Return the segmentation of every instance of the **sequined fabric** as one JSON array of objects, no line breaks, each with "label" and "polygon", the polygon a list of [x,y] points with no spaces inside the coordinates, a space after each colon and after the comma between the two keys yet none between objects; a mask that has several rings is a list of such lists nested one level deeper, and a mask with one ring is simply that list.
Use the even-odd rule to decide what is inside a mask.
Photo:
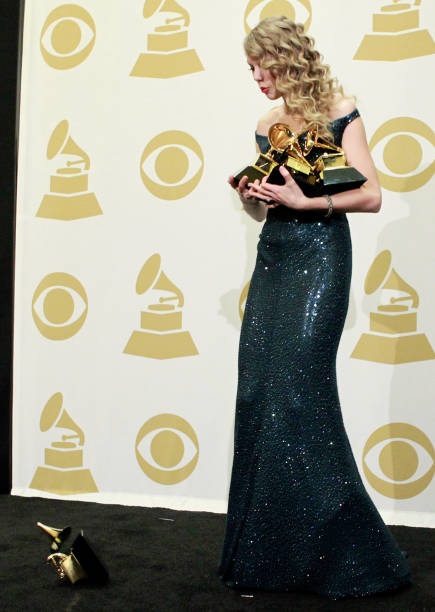
[{"label": "sequined fabric", "polygon": [[[337,391],[335,358],[347,311],[351,274],[351,242],[346,215],[335,213],[327,220],[323,212],[297,213],[282,206],[270,210],[260,236],[256,266],[253,274],[241,331],[239,355],[239,380],[236,408],[234,457],[225,536],[220,566],[220,576],[230,587],[271,590],[309,590],[334,598],[363,595],[392,589],[410,581],[408,564],[364,488],[344,428]],[[331,123],[337,145],[341,143],[341,137],[350,115]],[[260,146],[267,149],[267,138]]]}]

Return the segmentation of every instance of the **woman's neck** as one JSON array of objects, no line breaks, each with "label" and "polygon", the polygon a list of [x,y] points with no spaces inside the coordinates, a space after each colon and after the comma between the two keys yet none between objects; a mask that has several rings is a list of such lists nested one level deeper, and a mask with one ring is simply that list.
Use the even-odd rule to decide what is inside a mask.
[{"label": "woman's neck", "polygon": [[302,117],[298,116],[291,112],[284,101],[279,109],[279,113],[282,118],[281,122],[289,126],[292,131],[296,132],[300,132],[304,130],[307,126],[306,121]]}]

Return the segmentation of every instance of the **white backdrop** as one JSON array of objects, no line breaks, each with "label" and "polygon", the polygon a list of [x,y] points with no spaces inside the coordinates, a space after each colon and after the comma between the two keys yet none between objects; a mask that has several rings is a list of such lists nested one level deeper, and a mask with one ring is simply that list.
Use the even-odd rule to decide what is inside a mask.
[{"label": "white backdrop", "polygon": [[387,522],[435,527],[434,377],[435,373],[435,289],[433,283],[433,186],[435,137],[431,127],[433,109],[431,75],[434,71],[435,42],[428,29],[435,21],[435,5],[427,0],[414,7],[374,0],[354,4],[345,0],[261,0],[209,3],[192,0],[123,3],[98,0],[62,4],[60,0],[27,0],[25,11],[18,172],[13,423],[13,494],[225,512],[230,471],[241,294],[251,275],[260,225],[246,216],[225,178],[253,158],[256,121],[269,105],[252,80],[241,48],[245,31],[269,13],[284,13],[305,24],[348,93],[356,96],[383,185],[383,208],[379,215],[350,214],[354,254],[351,305],[338,356],[339,387],[344,418],[359,467],[371,495]]}]

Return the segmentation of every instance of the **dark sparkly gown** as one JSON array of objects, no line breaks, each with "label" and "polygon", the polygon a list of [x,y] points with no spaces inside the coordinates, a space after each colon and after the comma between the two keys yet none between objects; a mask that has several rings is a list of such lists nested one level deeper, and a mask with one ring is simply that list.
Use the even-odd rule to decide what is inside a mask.
[{"label": "dark sparkly gown", "polygon": [[[306,589],[333,598],[363,595],[393,589],[411,581],[408,564],[364,488],[344,428],[337,390],[335,363],[337,350],[347,311],[351,274],[351,241],[345,213],[335,213],[326,220],[323,211],[299,212],[280,206],[269,211],[258,243],[258,256],[249,291],[241,332],[239,358],[239,380],[236,409],[234,455],[225,537],[219,572],[224,582],[230,587],[284,591]],[[344,128],[359,115],[355,112],[330,123],[336,144],[340,145]],[[256,135],[262,152],[268,149],[268,138]]]}]

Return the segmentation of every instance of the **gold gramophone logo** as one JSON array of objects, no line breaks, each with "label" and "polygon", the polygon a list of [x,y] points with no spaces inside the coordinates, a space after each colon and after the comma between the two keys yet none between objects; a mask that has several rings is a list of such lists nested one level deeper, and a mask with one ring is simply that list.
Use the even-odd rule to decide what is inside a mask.
[{"label": "gold gramophone logo", "polygon": [[176,0],[146,0],[143,10],[143,15],[145,19],[154,21],[154,31],[147,36],[147,50],[139,56],[129,76],[156,78],[170,78],[203,71],[204,68],[195,50],[188,46],[188,27],[190,23],[190,17],[188,11],[181,6]]},{"label": "gold gramophone logo", "polygon": [[184,304],[184,296],[180,289],[170,281],[161,267],[161,256],[156,253],[149,258],[142,268],[137,279],[136,291],[139,296],[150,292],[149,296],[152,301],[141,313],[141,329],[133,331],[123,353],[158,359],[164,359],[197,355],[198,351],[189,332],[182,329],[182,311]]},{"label": "gold gramophone logo", "polygon": [[32,315],[37,328],[44,337],[51,340],[64,340],[70,338],[78,332],[85,322],[88,310],[88,301],[84,286],[73,276],[67,273],[57,272],[48,274],[39,284],[34,293],[32,301]]},{"label": "gold gramophone logo", "polygon": [[60,429],[64,432],[57,441],[52,442],[45,450],[44,466],[38,466],[29,488],[61,495],[68,495],[82,493],[90,493],[98,491],[90,470],[83,467],[83,450],[85,439],[84,432],[70,416],[66,410],[62,408],[63,400],[63,393],[57,392],[47,402],[42,412],[40,420],[40,430],[45,433],[54,428],[54,430]]},{"label": "gold gramophone logo", "polygon": [[283,16],[297,23],[303,23],[306,31],[310,27],[312,19],[312,9],[310,0],[250,0],[245,10],[244,21],[245,32],[248,33],[263,19],[274,16]]},{"label": "gold gramophone logo", "polygon": [[176,484],[186,479],[194,470],[199,460],[199,445],[197,436],[192,426],[183,418],[174,414],[160,414],[149,419],[141,428],[138,433],[135,444],[135,451],[137,460],[143,472],[151,479],[159,484],[168,485]]},{"label": "gold gramophone logo", "polygon": [[244,287],[240,295],[238,307],[240,320],[243,321],[244,314],[246,305],[246,302],[250,286],[250,281],[248,281]]},{"label": "gold gramophone logo", "polygon": [[95,24],[90,14],[83,8],[74,4],[65,4],[54,9],[48,16],[42,28],[40,39],[40,48],[43,58],[49,66],[61,70],[72,68],[82,63],[89,55],[94,47],[96,34]]},{"label": "gold gramophone logo", "polygon": [[160,133],[147,144],[142,154],[140,162],[140,174],[145,187],[156,197],[167,200],[176,200],[187,196],[196,188],[202,177],[204,166],[204,157],[200,145],[192,136],[185,132],[173,130]]},{"label": "gold gramophone logo", "polygon": [[363,451],[363,470],[368,481],[375,490],[387,497],[395,499],[409,499],[419,494],[429,486],[435,474],[435,450],[433,444],[424,432],[415,426],[405,423],[396,422],[382,426],[372,433],[365,445]]},{"label": "gold gramophone logo", "polygon": [[351,356],[358,359],[388,364],[397,364],[435,359],[435,354],[425,334],[417,332],[417,309],[419,305],[419,297],[415,289],[408,284],[396,271],[392,266],[392,256],[390,250],[384,250],[376,257],[367,274],[364,287],[366,294],[370,295],[378,291],[389,296],[389,300],[379,305],[376,312],[370,312],[370,332],[362,334]]},{"label": "gold gramophone logo", "polygon": [[[371,139],[369,145],[374,157],[380,182],[383,187],[394,192],[409,192],[424,186],[432,177],[435,173],[435,161],[433,157],[433,150],[435,146],[435,133],[425,122],[409,117],[398,117],[387,121],[378,128]],[[375,148],[381,148],[384,140],[382,161]],[[426,162],[425,158],[433,159],[430,163]]]},{"label": "gold gramophone logo", "polygon": [[427,29],[420,28],[420,10],[421,0],[414,0],[413,4],[409,3],[404,3],[399,0],[393,0],[392,4],[381,5],[380,12],[373,14],[373,33],[365,36],[353,59],[360,60],[389,61],[396,61],[429,55],[435,53],[435,42]]},{"label": "gold gramophone logo", "polygon": [[69,134],[69,124],[67,120],[63,120],[55,128],[49,140],[46,156],[48,160],[58,159],[64,163],[50,178],[50,193],[44,195],[36,216],[46,218],[62,220],[73,220],[103,214],[95,194],[88,191],[88,172],[90,168],[90,158],[75,142]]}]

